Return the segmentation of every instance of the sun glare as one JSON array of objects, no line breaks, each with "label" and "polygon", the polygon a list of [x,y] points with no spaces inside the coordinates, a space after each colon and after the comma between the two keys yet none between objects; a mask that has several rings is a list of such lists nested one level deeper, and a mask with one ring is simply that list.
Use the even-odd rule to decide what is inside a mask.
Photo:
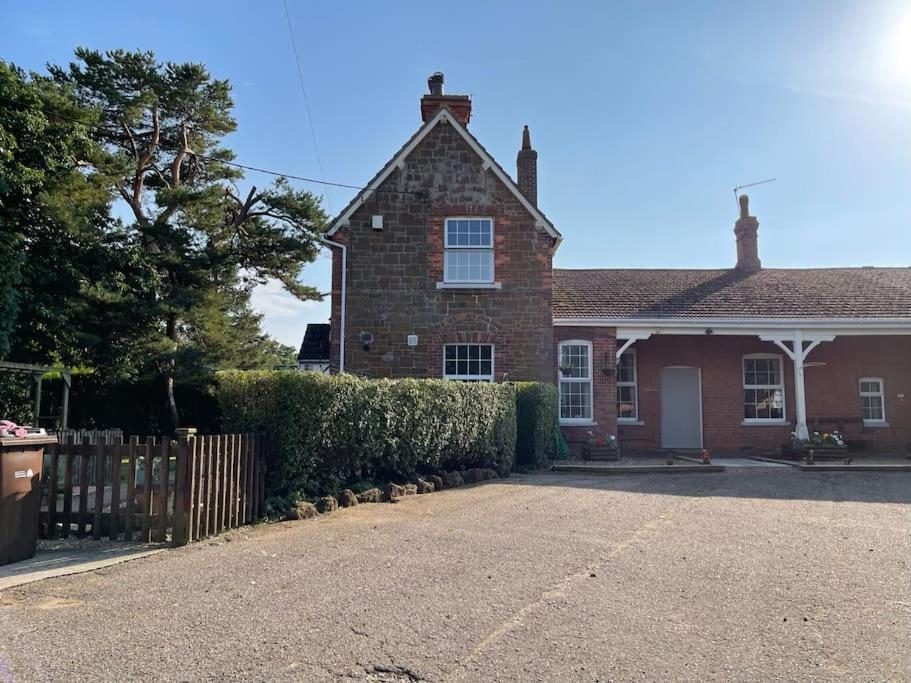
[{"label": "sun glare", "polygon": [[911,83],[911,11],[909,11],[888,29],[888,36],[885,42],[884,59],[884,66],[887,74],[891,80],[895,80],[905,83]]}]

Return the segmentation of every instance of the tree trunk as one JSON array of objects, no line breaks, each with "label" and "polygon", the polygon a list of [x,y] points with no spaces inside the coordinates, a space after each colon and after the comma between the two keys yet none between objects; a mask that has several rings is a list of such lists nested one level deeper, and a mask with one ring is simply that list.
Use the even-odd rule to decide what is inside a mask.
[{"label": "tree trunk", "polygon": [[[163,434],[173,438],[179,425],[179,415],[174,393],[174,359],[168,361],[162,373],[164,388],[164,417]],[[170,313],[167,318],[166,329],[166,335],[176,346],[177,338],[177,327],[176,314]]]}]

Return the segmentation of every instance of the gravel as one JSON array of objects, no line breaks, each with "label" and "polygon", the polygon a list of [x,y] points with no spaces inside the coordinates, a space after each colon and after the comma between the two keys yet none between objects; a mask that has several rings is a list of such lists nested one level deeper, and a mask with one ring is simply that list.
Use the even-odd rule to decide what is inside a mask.
[{"label": "gravel", "polygon": [[541,474],[402,499],[396,504],[363,504],[312,520],[261,526],[97,572],[36,583],[0,593],[0,680],[345,680],[390,681],[744,679],[908,679],[911,620],[911,473],[807,473],[785,468],[676,476]]}]

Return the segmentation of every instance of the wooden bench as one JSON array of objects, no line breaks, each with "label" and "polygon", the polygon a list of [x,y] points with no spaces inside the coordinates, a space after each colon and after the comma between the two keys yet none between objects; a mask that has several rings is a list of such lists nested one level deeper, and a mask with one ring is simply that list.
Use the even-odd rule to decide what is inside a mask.
[{"label": "wooden bench", "polygon": [[862,418],[858,416],[851,416],[847,417],[816,417],[808,420],[811,432],[823,433],[837,431],[842,434],[845,444],[865,450],[868,444],[875,448],[876,440],[876,431],[866,427]]}]

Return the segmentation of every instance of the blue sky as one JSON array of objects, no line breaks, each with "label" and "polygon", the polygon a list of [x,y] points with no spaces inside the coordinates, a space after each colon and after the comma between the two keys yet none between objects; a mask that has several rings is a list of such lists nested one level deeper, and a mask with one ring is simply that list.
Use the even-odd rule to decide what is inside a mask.
[{"label": "blue sky", "polygon": [[[760,252],[765,267],[909,265],[911,250],[911,3],[890,1],[722,2],[358,2],[310,3],[288,0],[326,180],[363,185],[420,125],[418,104],[431,71],[445,71],[447,92],[473,95],[472,133],[512,172],[522,125],[528,123],[539,158],[539,204],[566,237],[555,261],[556,267],[727,267],[734,263],[735,186],[773,176],[777,181],[751,190],[751,208],[760,220]],[[239,128],[228,141],[242,163],[320,178],[281,0],[242,2],[72,3],[0,0],[0,57],[32,69],[70,60],[74,47],[152,49],[161,59],[203,61],[215,75],[233,82]],[[307,322],[328,320],[328,303],[297,303],[275,287],[266,287],[254,298],[270,332],[285,343],[298,344]],[[303,280],[329,290],[328,258],[309,265]],[[328,208],[338,212],[351,197],[351,190],[326,189]],[[247,181],[261,185],[269,179],[249,173]]]}]

